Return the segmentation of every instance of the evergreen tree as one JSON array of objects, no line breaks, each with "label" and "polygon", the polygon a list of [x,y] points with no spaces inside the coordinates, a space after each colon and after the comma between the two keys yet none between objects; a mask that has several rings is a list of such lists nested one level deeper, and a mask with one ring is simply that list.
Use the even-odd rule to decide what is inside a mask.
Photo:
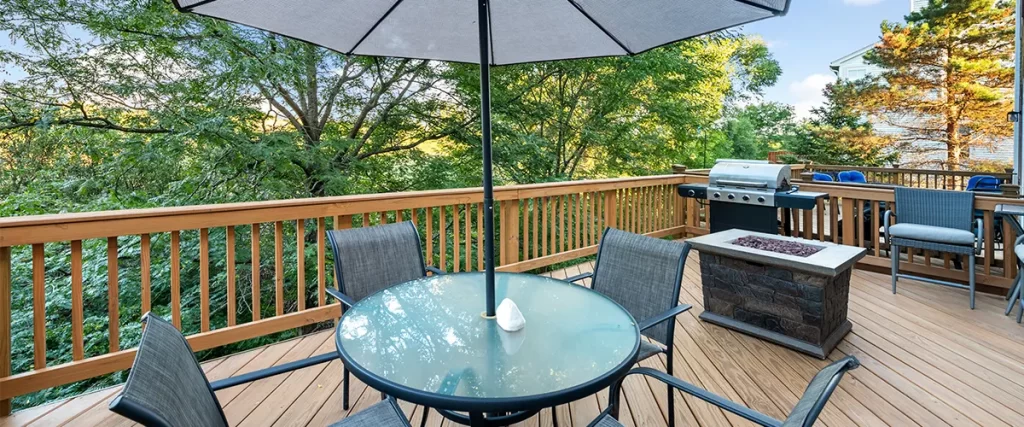
[{"label": "evergreen tree", "polygon": [[883,23],[881,40],[866,57],[866,61],[884,69],[880,75],[863,81],[858,89],[857,104],[859,109],[873,118],[901,130],[901,139],[908,141],[937,141],[943,144],[948,168],[956,169],[969,160],[969,148],[990,145],[1010,135],[1013,128],[1006,123],[1006,113],[1011,110],[1013,84],[1014,24],[1014,7],[1012,1],[974,0],[932,0],[927,7],[906,17],[906,23]]},{"label": "evergreen tree", "polygon": [[803,123],[787,147],[799,159],[822,164],[877,166],[898,161],[900,152],[893,137],[877,135],[871,123],[853,109],[851,102],[852,83],[838,82],[827,86],[824,92],[826,100],[822,106],[812,109],[812,117]]}]

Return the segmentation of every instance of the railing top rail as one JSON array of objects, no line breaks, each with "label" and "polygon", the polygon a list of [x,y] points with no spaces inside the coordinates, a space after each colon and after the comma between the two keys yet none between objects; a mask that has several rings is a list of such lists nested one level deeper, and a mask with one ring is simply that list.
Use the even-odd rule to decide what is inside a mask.
[{"label": "railing top rail", "polygon": [[900,168],[835,165],[807,164],[804,169],[823,171],[841,171],[852,170],[876,172],[897,173],[916,173],[949,176],[965,176],[988,175],[1000,178],[1011,178],[1013,173],[999,172],[965,171],[963,170],[957,171],[934,169]]},{"label": "railing top rail", "polygon": [[[482,202],[482,189],[477,187],[454,189],[354,195],[267,201],[89,212],[8,217],[0,218],[0,247],[121,235],[162,232],[176,230],[226,226],[360,213],[370,211],[418,208],[455,204]],[[499,201],[619,189],[640,186],[680,183],[685,179],[678,175],[651,176],[504,186],[495,188],[495,199]]]}]

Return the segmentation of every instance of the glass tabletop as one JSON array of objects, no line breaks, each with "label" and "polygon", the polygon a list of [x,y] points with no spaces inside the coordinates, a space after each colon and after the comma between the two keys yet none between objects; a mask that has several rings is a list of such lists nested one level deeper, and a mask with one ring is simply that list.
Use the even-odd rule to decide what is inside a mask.
[{"label": "glass tabletop", "polygon": [[[509,298],[517,304],[526,320],[525,328],[516,332],[506,332],[481,315],[485,309],[484,275],[480,273],[464,273],[429,277],[401,284],[367,297],[346,312],[336,330],[337,346],[345,362],[355,374],[370,385],[403,399],[447,409],[474,411],[459,402],[503,401],[521,403],[525,400],[550,399],[557,395],[593,389],[589,394],[603,388],[632,365],[639,343],[639,331],[632,316],[623,308],[602,294],[562,281],[536,275],[497,273],[495,283],[496,302]],[[417,402],[417,395],[427,397],[430,402]]]}]

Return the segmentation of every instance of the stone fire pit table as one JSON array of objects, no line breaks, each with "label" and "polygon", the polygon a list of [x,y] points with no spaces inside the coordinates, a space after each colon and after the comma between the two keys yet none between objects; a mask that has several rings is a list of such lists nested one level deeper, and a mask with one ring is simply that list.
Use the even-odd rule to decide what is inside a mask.
[{"label": "stone fire pit table", "polygon": [[[847,317],[851,271],[855,263],[866,255],[866,249],[804,239],[733,229],[687,240],[699,252],[704,300],[704,311],[700,316],[701,320],[741,332],[824,359],[853,326]],[[818,252],[806,257],[796,256],[739,246],[731,243],[746,236],[797,242],[823,248]]]}]

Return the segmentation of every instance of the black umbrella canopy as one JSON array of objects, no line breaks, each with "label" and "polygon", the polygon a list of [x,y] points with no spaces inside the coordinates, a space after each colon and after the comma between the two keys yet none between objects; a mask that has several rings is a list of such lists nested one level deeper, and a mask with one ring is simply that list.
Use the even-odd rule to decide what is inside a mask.
[{"label": "black umbrella canopy", "polygon": [[395,57],[481,64],[481,119],[483,166],[486,286],[486,317],[494,317],[493,194],[491,158],[489,66],[594,57],[634,55],[660,46],[786,13],[791,0],[173,0],[179,10],[242,24],[311,43],[348,55]]}]

